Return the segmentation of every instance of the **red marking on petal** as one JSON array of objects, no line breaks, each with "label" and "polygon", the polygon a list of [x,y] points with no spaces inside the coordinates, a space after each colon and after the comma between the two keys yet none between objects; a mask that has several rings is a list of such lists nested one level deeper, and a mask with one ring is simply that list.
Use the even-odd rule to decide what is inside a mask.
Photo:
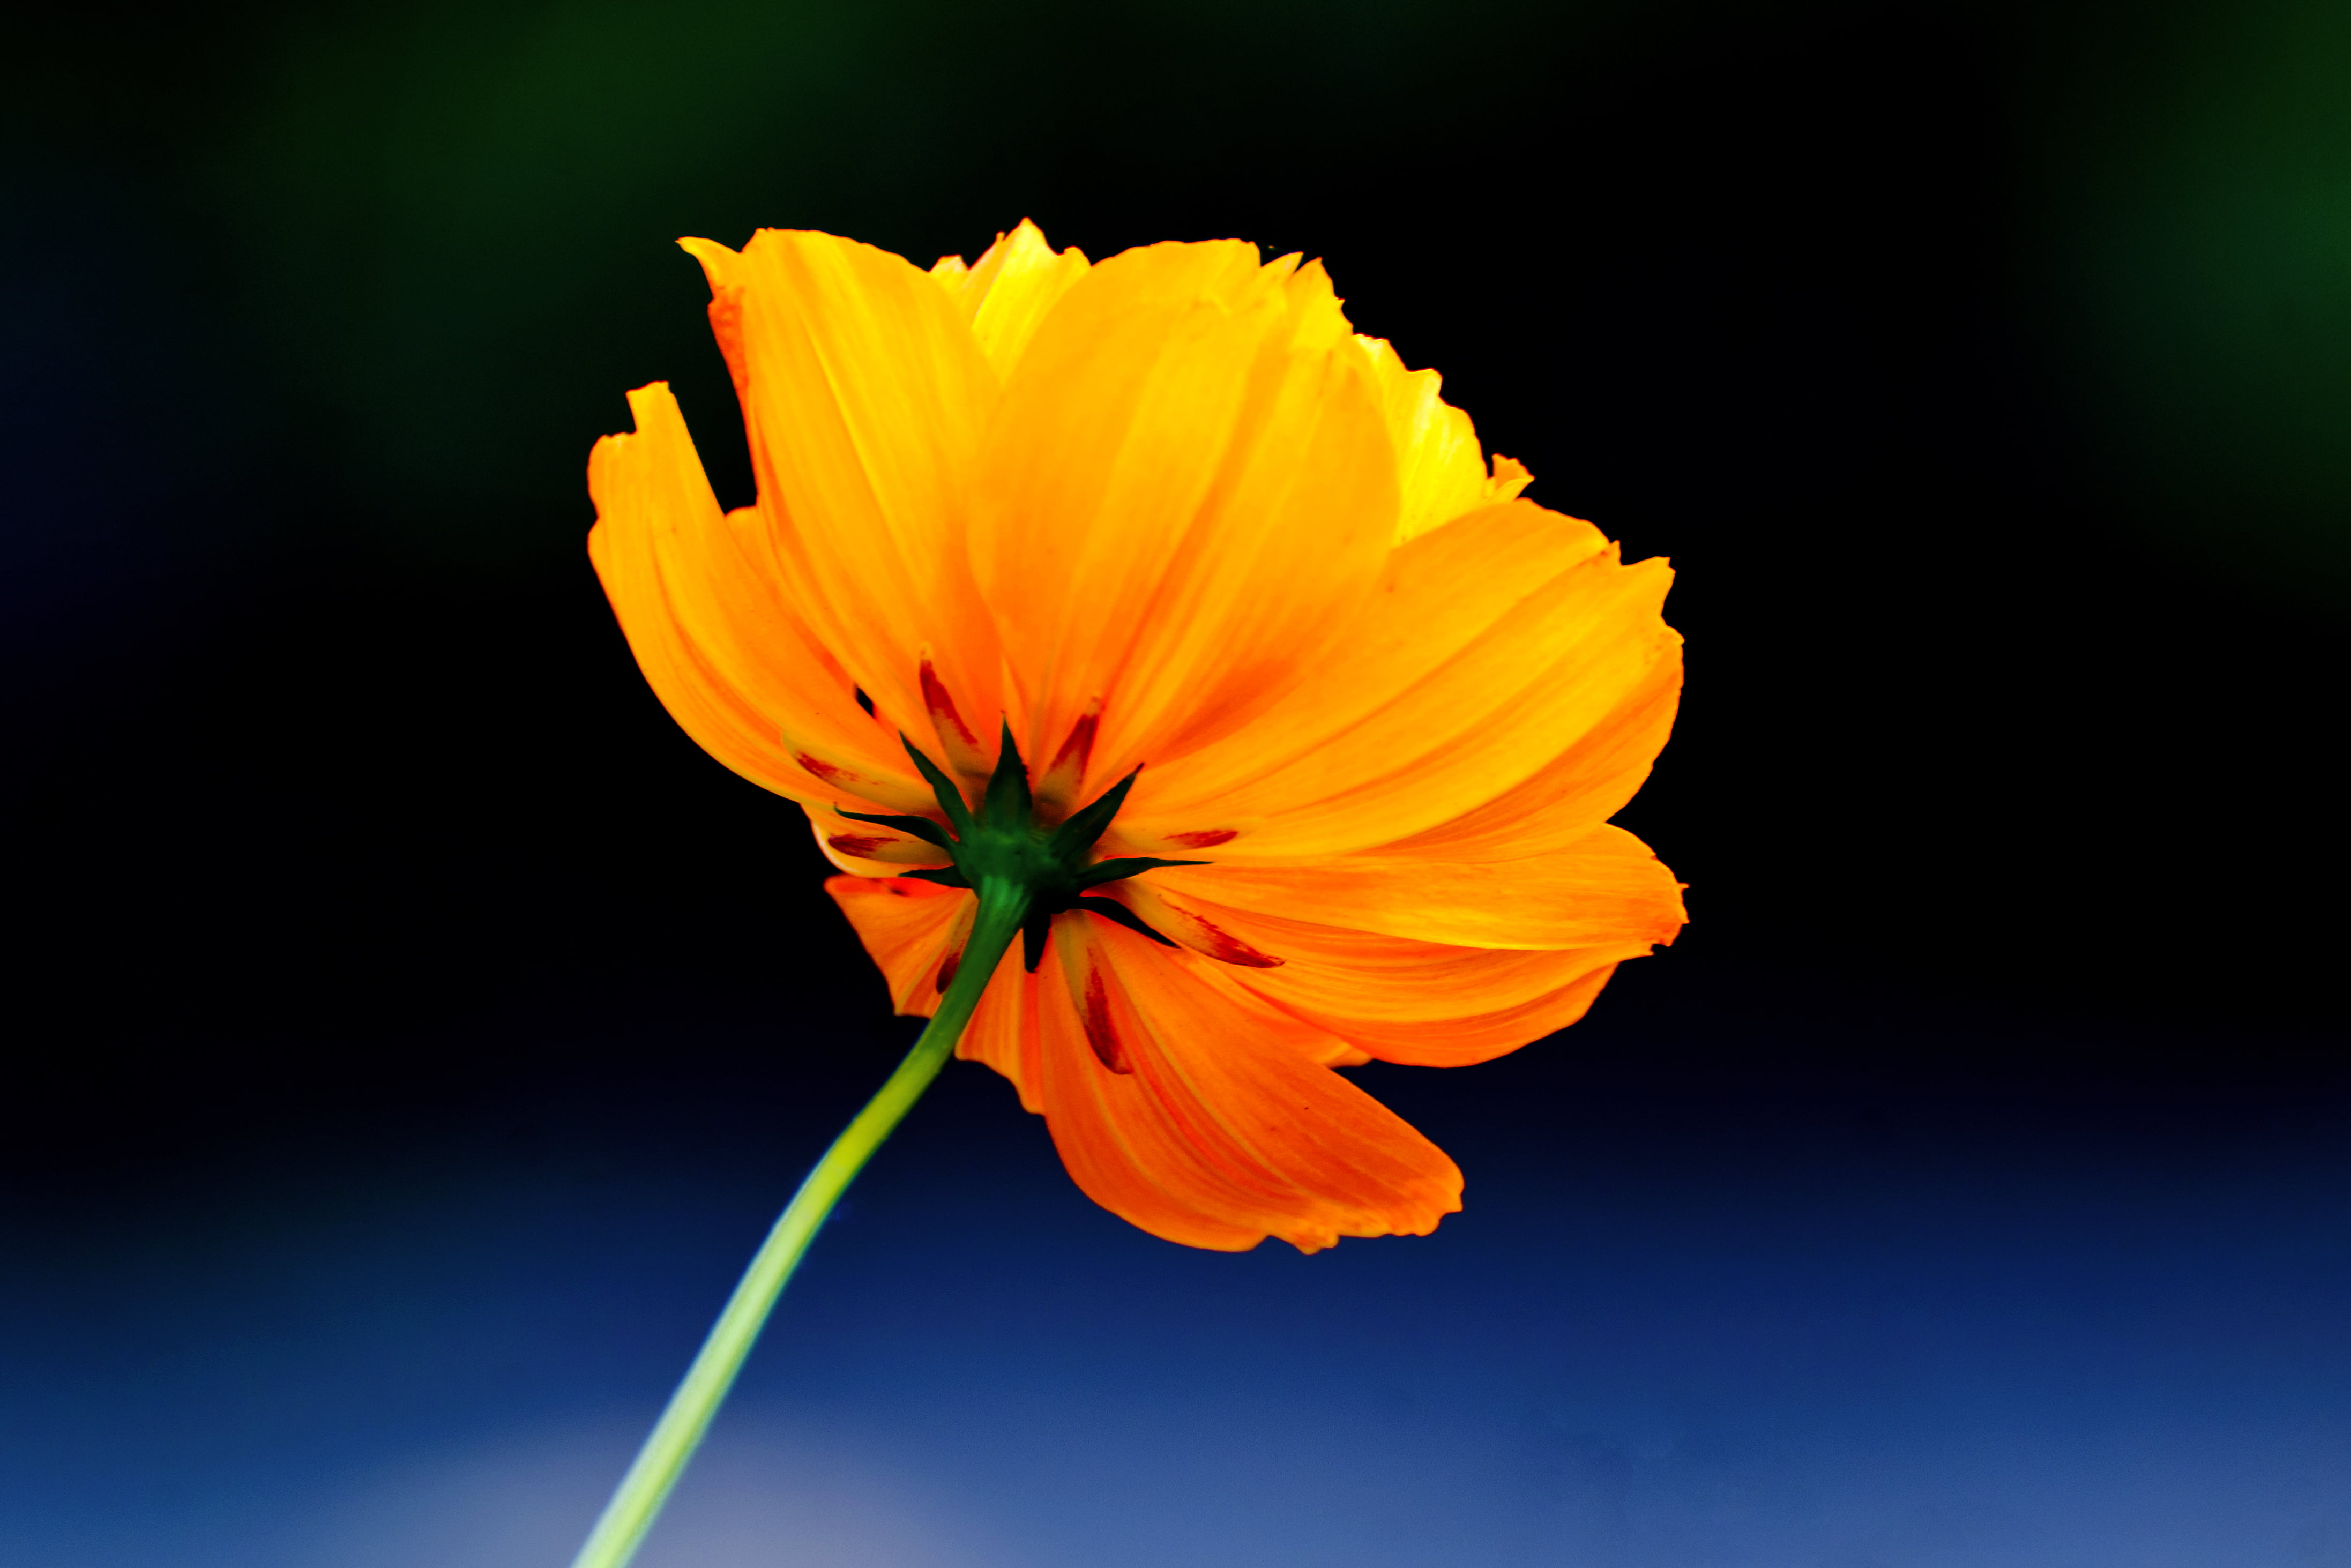
[{"label": "red marking on petal", "polygon": [[957,948],[947,955],[941,965],[935,979],[935,990],[943,995],[949,988],[958,968],[962,956],[962,948]]},{"label": "red marking on petal", "polygon": [[1208,945],[1205,950],[1208,956],[1237,966],[1255,967],[1282,967],[1287,961],[1257,949],[1193,912],[1181,911]]},{"label": "red marking on petal", "polygon": [[920,664],[919,676],[925,705],[935,724],[940,727],[943,740],[958,737],[976,751],[980,740],[965,722],[937,675],[931,661],[925,657]]},{"label": "red marking on petal", "polygon": [[898,842],[894,838],[884,835],[862,835],[843,833],[831,836],[826,841],[829,847],[846,855],[870,858],[873,851]]},{"label": "red marking on petal", "polygon": [[813,775],[830,783],[843,783],[855,780],[858,777],[855,773],[805,752],[795,753],[795,761]]},{"label": "red marking on petal", "polygon": [[1099,728],[1100,714],[1098,706],[1090,707],[1075,723],[1047,771],[1057,776],[1065,772],[1073,781],[1083,775]]},{"label": "red marking on petal", "polygon": [[1212,829],[1176,833],[1166,836],[1166,841],[1177,845],[1193,848],[1207,848],[1228,842],[1238,836],[1238,829]]},{"label": "red marking on petal", "polygon": [[1105,1068],[1121,1074],[1131,1073],[1133,1070],[1125,1056],[1113,1021],[1103,978],[1097,969],[1088,973],[1083,1018],[1088,1040],[1094,1053]]}]

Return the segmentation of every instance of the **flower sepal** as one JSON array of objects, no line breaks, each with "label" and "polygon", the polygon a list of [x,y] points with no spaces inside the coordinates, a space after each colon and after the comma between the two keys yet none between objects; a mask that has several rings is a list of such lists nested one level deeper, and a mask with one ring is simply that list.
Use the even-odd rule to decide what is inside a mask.
[{"label": "flower sepal", "polygon": [[957,784],[909,738],[900,736],[911,759],[933,789],[946,824],[923,817],[840,812],[841,816],[906,833],[945,850],[954,864],[902,873],[901,877],[978,892],[991,886],[1019,891],[1026,906],[1022,925],[1025,968],[1036,970],[1053,916],[1076,910],[1102,916],[1169,947],[1178,945],[1113,899],[1085,896],[1090,890],[1160,867],[1204,864],[1207,862],[1146,857],[1089,858],[1134,786],[1140,766],[1093,801],[1050,829],[1040,822],[1025,762],[1007,724],[1001,727],[998,759],[975,810]]}]

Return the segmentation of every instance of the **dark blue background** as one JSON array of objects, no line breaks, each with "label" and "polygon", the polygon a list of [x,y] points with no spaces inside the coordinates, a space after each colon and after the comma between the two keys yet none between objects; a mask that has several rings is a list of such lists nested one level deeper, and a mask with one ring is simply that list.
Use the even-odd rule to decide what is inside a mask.
[{"label": "dark blue background", "polygon": [[1565,1035],[1478,1070],[1362,1073],[1464,1165],[1469,1207],[1430,1238],[1224,1258],[1160,1244],[1086,1204],[1001,1082],[953,1068],[827,1231],[644,1562],[687,1564],[2164,1565],[2351,1564],[2351,1120],[2340,999],[2342,607],[2351,599],[2351,26],[2302,0],[2066,4],[1101,5],[685,1],[642,13],[562,0],[309,10],[89,4],[25,18],[0,68],[0,608],[11,937],[0,1124],[0,1559],[46,1567],[562,1563],[782,1197],[909,1038],[829,903],[799,817],[703,758],[645,693],[584,563],[583,456],[635,383],[673,379],[727,498],[748,484],[696,272],[668,238],[806,224],[930,256],[975,251],[1024,213],[1084,249],[1233,234],[1326,257],[1357,321],[1429,365],[1544,499],[1679,566],[1691,695],[1657,777],[1626,817],[1690,883],[1695,925]]},{"label": "dark blue background", "polygon": [[[1498,1087],[1384,1073],[1398,1100],[1468,1166],[1470,1206],[1429,1240],[1208,1256],[1154,1241],[1084,1202],[1002,1084],[970,1066],[953,1071],[826,1231],[644,1561],[653,1565],[825,1564],[2321,1564],[2351,1560],[2351,1351],[2342,1327],[2351,1270],[2341,1118],[2289,1107],[1871,1093],[1632,1092],[1603,1073],[1544,1075],[1514,1114],[1495,1108]],[[763,1135],[760,1113],[719,1082],[712,1103],[556,1113],[335,1152],[263,1151],[236,1170],[49,1207],[11,1238],[1,1514],[13,1562],[68,1564],[559,1564],[816,1138]],[[1600,1019],[1580,1050],[1635,1050],[1646,1042]],[[787,1051],[831,1043],[788,1022],[765,1036]],[[636,1037],[648,1057],[679,1047],[666,1029]]]}]

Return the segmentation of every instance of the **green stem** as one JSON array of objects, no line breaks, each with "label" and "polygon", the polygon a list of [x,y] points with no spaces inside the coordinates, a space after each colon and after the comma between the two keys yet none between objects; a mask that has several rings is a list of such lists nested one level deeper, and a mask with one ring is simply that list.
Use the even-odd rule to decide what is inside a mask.
[{"label": "green stem", "polygon": [[818,1161],[768,1234],[575,1560],[572,1568],[626,1568],[705,1435],[778,1297],[823,1221],[853,1178],[923,1093],[946,1061],[995,969],[1020,926],[1030,901],[1028,890],[1018,883],[990,880],[980,885],[975,923],[959,965],[933,1018],[894,1072]]}]

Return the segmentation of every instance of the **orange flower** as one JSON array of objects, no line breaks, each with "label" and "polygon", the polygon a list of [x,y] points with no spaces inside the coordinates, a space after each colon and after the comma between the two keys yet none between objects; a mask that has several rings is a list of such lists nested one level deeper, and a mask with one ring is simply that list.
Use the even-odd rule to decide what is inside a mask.
[{"label": "orange flower", "polygon": [[933,1012],[973,930],[976,836],[997,821],[1015,850],[1064,856],[1032,916],[1027,967],[1006,963],[987,984],[957,1051],[1010,1078],[1091,1197],[1150,1232],[1195,1246],[1239,1250],[1272,1234],[1311,1251],[1345,1235],[1425,1234],[1460,1202],[1453,1162],[1334,1069],[1373,1060],[1444,1067],[1487,1061],[1578,1019],[1619,962],[1672,940],[1684,920],[1677,883],[1638,840],[1606,821],[1634,794],[1668,734],[1680,682],[1679,640],[1659,617],[1670,571],[1658,560],[1626,565],[1594,527],[1518,498],[1530,476],[1506,457],[1487,466],[1469,421],[1384,342],[1353,335],[1322,267],[1233,242],[1149,246],[1092,266],[1024,223],[970,267],[951,256],[926,274],[896,256],[818,232],[761,231],[742,252],[692,239],[747,422],[759,504],[722,515],[666,385],[631,393],[637,432],[601,441],[591,459],[592,557],[638,661],[668,710],[718,760],[805,809],[840,875],[828,883],[907,1014]]}]

